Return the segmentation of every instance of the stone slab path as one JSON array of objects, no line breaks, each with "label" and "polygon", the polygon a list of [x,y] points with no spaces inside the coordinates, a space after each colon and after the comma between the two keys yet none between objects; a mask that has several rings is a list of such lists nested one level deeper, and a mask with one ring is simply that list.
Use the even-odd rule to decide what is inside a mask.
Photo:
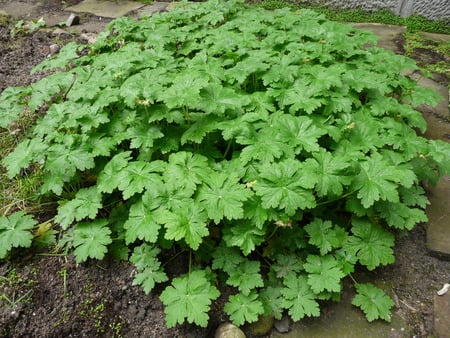
[{"label": "stone slab path", "polygon": [[130,12],[138,9],[145,6],[143,3],[135,1],[107,1],[89,0],[85,0],[80,3],[74,6],[66,8],[66,10],[78,13],[89,13],[94,14],[101,17],[113,18],[117,18],[126,15]]}]

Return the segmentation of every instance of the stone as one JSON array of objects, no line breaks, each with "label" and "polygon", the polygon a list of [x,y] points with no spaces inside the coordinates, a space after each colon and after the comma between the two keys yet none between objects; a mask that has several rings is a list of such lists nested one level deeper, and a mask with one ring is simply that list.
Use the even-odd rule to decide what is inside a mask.
[{"label": "stone", "polygon": [[61,47],[57,44],[51,44],[49,47],[49,51],[50,55],[53,55],[59,52],[60,48]]},{"label": "stone", "polygon": [[448,292],[441,296],[435,295],[434,302],[434,326],[435,332],[437,337],[444,338],[450,338],[450,293]]},{"label": "stone", "polygon": [[259,317],[257,321],[250,324],[249,325],[249,330],[252,334],[257,336],[266,334],[272,330],[274,322],[274,317],[272,316],[259,316]]},{"label": "stone", "polygon": [[420,33],[418,34],[427,39],[442,42],[450,42],[450,35],[446,34],[442,34],[426,32],[418,32]]},{"label": "stone", "polygon": [[178,2],[170,2],[166,8],[166,11],[171,11],[180,3]]},{"label": "stone", "polygon": [[59,28],[57,28],[51,32],[51,35],[57,37],[62,36],[60,35],[68,34],[66,30]]},{"label": "stone", "polygon": [[16,1],[9,1],[5,3],[1,2],[0,1],[1,8],[2,6],[2,11],[8,15],[11,16],[16,19],[22,18],[23,19],[33,19],[31,16],[32,13],[35,13],[39,6],[39,3],[31,4],[26,2]]},{"label": "stone", "polygon": [[413,4],[414,6],[413,0],[400,0],[396,10],[395,13],[395,14],[399,15],[404,18],[409,17],[413,12]]},{"label": "stone", "polygon": [[[427,244],[428,249],[435,254],[445,257],[450,257],[450,226],[449,222],[450,218],[450,176],[443,176],[436,187],[429,187],[427,193],[428,198],[430,202],[426,210],[426,213],[428,217],[428,222],[426,226]],[[450,316],[448,319],[450,323]]]},{"label": "stone", "polygon": [[74,25],[79,25],[80,23],[80,17],[72,13],[71,13],[69,17],[67,19],[65,25],[68,27],[70,27]]},{"label": "stone", "polygon": [[98,35],[99,34],[93,33],[82,33],[80,36],[80,38],[90,44],[92,44],[96,42]]},{"label": "stone", "polygon": [[379,38],[377,46],[385,49],[390,50],[396,53],[402,53],[397,42],[398,39],[401,39],[406,31],[406,26],[387,25],[376,23],[354,23],[353,27],[364,30],[367,30],[378,36]]},{"label": "stone", "polygon": [[276,320],[274,324],[275,329],[280,333],[285,333],[289,332],[290,325],[290,321],[288,317],[284,317],[280,320]]},{"label": "stone", "polygon": [[148,5],[141,8],[137,11],[138,16],[145,15],[151,16],[152,15],[156,13],[165,12],[169,4],[168,2],[164,2],[154,1],[152,5]]},{"label": "stone", "polygon": [[222,323],[218,328],[215,333],[215,338],[244,338],[246,337],[243,331],[234,325],[230,323]]},{"label": "stone", "polygon": [[289,332],[285,333],[280,333],[275,330],[271,333],[271,338],[343,338],[359,338],[363,337],[368,338],[388,337],[409,338],[408,325],[404,319],[394,312],[391,316],[391,323],[380,320],[369,322],[362,311],[351,304],[354,294],[353,288],[345,288],[342,292],[342,298],[340,302],[327,304],[326,308],[322,308],[321,317],[305,318],[291,325]]},{"label": "stone", "polygon": [[144,6],[146,6],[142,3],[137,1],[119,1],[97,0],[85,0],[80,3],[74,6],[66,8],[67,11],[76,12],[76,13],[85,12],[94,14],[101,17],[112,18],[117,18],[125,15],[132,11],[135,11]]}]

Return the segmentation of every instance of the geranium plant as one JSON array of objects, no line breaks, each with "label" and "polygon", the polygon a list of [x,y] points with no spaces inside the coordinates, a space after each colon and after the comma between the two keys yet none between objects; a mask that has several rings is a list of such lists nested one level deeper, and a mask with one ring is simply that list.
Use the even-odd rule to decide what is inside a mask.
[{"label": "geranium plant", "polygon": [[[58,70],[30,86],[6,89],[0,98],[0,127],[5,128],[20,117],[25,108],[40,115],[28,136],[2,162],[12,178],[34,163],[42,173],[42,193],[60,197],[54,222],[66,236],[63,240],[73,247],[78,264],[90,258],[102,259],[108,251],[120,258],[129,259],[137,268],[135,280],[148,294],[157,283],[167,283],[160,297],[166,308],[168,327],[187,321],[206,327],[211,303],[220,296],[219,288],[226,285],[235,290],[223,309],[236,325],[254,321],[264,314],[280,318],[285,311],[295,320],[320,314],[319,300],[338,300],[345,279],[359,264],[370,270],[394,262],[394,230],[408,230],[427,219],[424,211],[427,201],[421,181],[433,182],[449,171],[449,144],[420,136],[427,126],[416,106],[436,103],[436,93],[420,87],[402,72],[417,68],[412,60],[376,47],[376,36],[348,25],[328,21],[314,11],[281,9],[273,11],[244,6],[238,1],[211,1],[204,3],[181,3],[174,11],[136,20],[126,17],[115,20],[91,47],[70,43],[58,55],[37,66],[35,70]],[[27,233],[35,224],[27,215],[7,215],[0,221],[0,254],[4,258],[11,248],[32,243]],[[393,301],[374,285],[357,283],[354,303],[366,313],[368,320],[388,319]],[[163,270],[169,249],[187,253],[190,262],[183,275],[172,276]]]}]

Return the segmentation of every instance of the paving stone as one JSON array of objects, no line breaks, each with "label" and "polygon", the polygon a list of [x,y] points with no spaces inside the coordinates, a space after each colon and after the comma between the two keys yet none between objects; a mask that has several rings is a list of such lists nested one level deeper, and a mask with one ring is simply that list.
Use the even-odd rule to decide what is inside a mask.
[{"label": "paving stone", "polygon": [[97,0],[85,0],[80,3],[74,6],[66,8],[67,11],[70,11],[80,13],[80,12],[91,13],[101,17],[112,18],[117,18],[125,15],[132,11],[137,10],[145,5],[143,3],[135,1],[119,1]]},{"label": "paving stone", "polygon": [[396,53],[401,53],[402,51],[398,42],[398,40],[402,40],[403,36],[406,31],[406,26],[391,25],[387,25],[376,23],[356,23],[352,25],[356,28],[370,31],[379,37],[378,43],[378,47],[393,51]]},{"label": "paving stone", "polygon": [[[450,176],[443,176],[436,187],[429,188],[427,193],[430,203],[426,211],[429,220],[426,226],[427,234],[427,245],[428,249],[437,254],[444,256],[450,257],[450,222],[449,224],[450,216]],[[450,315],[448,319],[450,323]]]},{"label": "paving stone", "polygon": [[12,2],[2,3],[0,2],[2,9],[6,14],[11,16],[16,19],[20,18],[25,19],[37,19],[32,17],[31,18],[32,13],[35,13],[37,8],[39,7],[39,4],[32,4],[24,2],[18,1],[10,1]]},{"label": "paving stone", "polygon": [[150,16],[156,13],[167,11],[166,10],[169,4],[168,2],[164,2],[154,1],[152,5],[147,5],[137,10],[137,16],[146,15]]},{"label": "paving stone", "polygon": [[434,40],[434,41],[449,42],[450,40],[450,35],[444,34],[433,33],[425,32],[419,32],[419,34],[423,37],[427,39]]},{"label": "paving stone", "polygon": [[450,338],[450,292],[447,292],[445,295],[441,296],[436,295],[434,301],[434,327],[437,337],[442,338]]},{"label": "paving stone", "polygon": [[389,338],[393,337],[400,338],[409,338],[408,325],[402,317],[395,313],[392,314],[391,323],[380,320],[368,322],[362,311],[351,304],[355,291],[344,288],[341,301],[337,303],[330,304],[319,318],[305,318],[298,322],[293,323],[290,331],[286,333],[280,333],[275,331],[271,334],[271,338],[349,338],[377,338],[384,337]]}]

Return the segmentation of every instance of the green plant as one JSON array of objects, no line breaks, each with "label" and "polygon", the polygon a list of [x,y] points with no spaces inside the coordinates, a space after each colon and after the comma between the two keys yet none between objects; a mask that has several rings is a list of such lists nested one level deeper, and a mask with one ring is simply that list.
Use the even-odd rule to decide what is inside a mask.
[{"label": "green plant", "polygon": [[27,22],[23,20],[18,20],[15,24],[10,33],[12,38],[14,38],[19,35],[23,35],[28,33],[32,33],[39,29],[43,27],[46,27],[46,23],[44,19],[41,17],[40,19],[36,20],[31,20]]},{"label": "green plant", "polygon": [[[206,327],[211,303],[221,295],[219,289],[227,285],[235,291],[223,309],[236,324],[255,321],[261,314],[272,314],[279,319],[286,310],[295,320],[320,314],[319,301],[339,299],[343,278],[352,274],[357,264],[371,270],[393,262],[394,230],[408,230],[427,219],[423,210],[428,202],[419,182],[426,180],[433,183],[450,170],[450,145],[417,135],[427,127],[422,115],[413,108],[423,103],[435,104],[438,96],[402,74],[404,70],[417,68],[412,60],[375,47],[375,36],[326,19],[322,15],[306,9],[295,12],[285,9],[268,12],[260,8],[242,6],[238,1],[181,4],[173,11],[137,21],[127,18],[117,19],[90,49],[71,42],[56,57],[45,61],[35,69],[64,68],[28,87],[6,89],[1,97],[0,126],[4,128],[20,118],[24,105],[37,113],[47,107],[30,134],[3,161],[11,178],[18,175],[32,163],[38,163],[43,171],[42,194],[61,196],[55,220],[66,234],[65,245],[72,245],[78,264],[90,258],[102,259],[107,252],[130,261],[138,268],[134,283],[142,285],[148,294],[157,283],[169,282],[160,297],[166,308],[168,327],[185,321]],[[393,302],[370,284],[355,283],[359,292],[354,301],[371,319],[388,319]],[[164,269],[174,252],[190,258],[184,274],[168,275]]]},{"label": "green plant", "polygon": [[327,19],[342,22],[374,22],[395,25],[399,25],[406,26],[408,32],[412,33],[415,32],[422,31],[446,34],[450,34],[450,27],[447,20],[431,20],[419,15],[415,14],[405,18],[395,14],[387,9],[382,9],[375,11],[365,11],[361,9],[340,9],[317,5],[306,5],[302,2],[298,3],[294,1],[272,0],[265,0],[257,2],[258,6],[268,9],[278,9],[288,7],[295,9],[310,8],[325,15]]},{"label": "green plant", "polygon": [[[414,57],[423,71],[438,73],[444,76],[449,76],[450,68],[450,64],[447,55],[450,55],[450,42],[446,41],[435,41],[418,32],[411,33],[410,31],[405,34],[405,42],[404,46],[405,50],[405,55],[409,57]],[[427,56],[427,52],[433,54],[433,61],[430,61]],[[420,55],[424,54],[424,56]]]},{"label": "green plant", "polygon": [[115,338],[121,338],[123,337],[121,333],[122,327],[122,322],[113,322],[109,324],[109,327],[112,332],[112,337]]},{"label": "green plant", "polygon": [[99,303],[94,302],[88,293],[87,296],[81,304],[80,309],[78,312],[79,315],[93,320],[95,328],[97,333],[104,333],[105,329],[104,317],[105,305],[105,301],[103,300]]},{"label": "green plant", "polygon": [[[29,302],[32,298],[33,290],[29,288],[36,282],[32,279],[26,279],[19,275],[16,269],[12,269],[7,272],[5,276],[0,276],[0,305],[4,305],[13,308],[22,302],[23,303]],[[34,276],[38,272],[34,269],[30,270]],[[25,291],[25,289],[29,289],[28,291]]]}]

